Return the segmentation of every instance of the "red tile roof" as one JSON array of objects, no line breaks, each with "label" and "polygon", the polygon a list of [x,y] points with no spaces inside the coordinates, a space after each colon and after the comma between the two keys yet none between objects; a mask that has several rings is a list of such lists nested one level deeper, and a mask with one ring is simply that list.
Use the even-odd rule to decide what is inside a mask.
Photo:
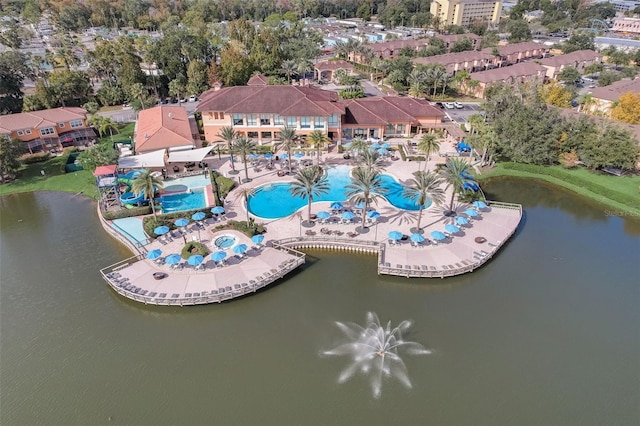
[{"label": "red tile roof", "polygon": [[546,68],[533,62],[521,62],[511,66],[506,66],[489,70],[471,73],[470,74],[470,78],[478,81],[481,83],[487,83],[506,80],[510,78],[526,77],[531,76],[545,76]]},{"label": "red tile roof", "polygon": [[636,94],[640,93],[640,78],[636,78],[635,80],[623,80],[617,81],[607,86],[599,87],[592,90],[591,93],[592,98],[601,99],[611,101],[615,101],[620,98],[620,96],[628,92],[636,93]]},{"label": "red tile roof", "polygon": [[541,59],[539,63],[543,65],[556,67],[564,65],[571,65],[576,62],[590,61],[597,60],[602,60],[602,56],[598,53],[594,51],[590,50],[579,50],[570,53],[552,57]]},{"label": "red tile roof", "polygon": [[349,71],[354,69],[354,66],[350,63],[345,61],[339,60],[334,61],[325,61],[319,62],[314,65],[314,68],[320,71],[335,70],[342,68]]},{"label": "red tile roof", "polygon": [[[551,49],[543,44],[532,42],[522,42],[520,43],[509,44],[502,46],[495,47],[502,56],[510,55],[515,53],[531,51],[535,50],[548,51]],[[489,47],[481,50],[484,52],[491,54],[494,48],[493,47]]]},{"label": "red tile roof", "polygon": [[8,133],[9,132],[24,129],[41,128],[54,126],[58,123],[67,122],[71,120],[86,119],[86,110],[75,107],[61,107],[52,109],[13,114],[0,116],[0,129]]},{"label": "red tile roof", "polygon": [[256,74],[249,79],[247,83],[248,86],[263,86],[268,85],[269,81],[268,77],[262,74]]},{"label": "red tile roof", "polygon": [[140,111],[136,129],[135,142],[135,147],[137,152],[147,152],[167,148],[176,147],[180,147],[189,145],[193,146],[193,138],[191,132],[191,127],[187,115],[186,108],[179,106],[166,106],[163,105]]},{"label": "red tile roof", "polygon": [[441,117],[445,114],[438,108],[434,108],[427,101],[404,97],[388,97],[374,97],[357,99],[345,101],[347,108],[345,124],[367,124],[384,125],[388,123],[408,122],[417,123],[417,117]]}]

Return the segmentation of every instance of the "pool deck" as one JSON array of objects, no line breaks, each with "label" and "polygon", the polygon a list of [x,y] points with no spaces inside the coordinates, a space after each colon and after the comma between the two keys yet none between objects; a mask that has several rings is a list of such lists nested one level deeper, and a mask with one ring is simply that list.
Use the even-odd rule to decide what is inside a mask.
[{"label": "pool deck", "polygon": [[[371,253],[377,256],[377,273],[407,277],[448,277],[473,271],[488,261],[516,231],[522,216],[521,205],[491,202],[468,226],[460,226],[461,231],[436,244],[430,233],[436,230],[444,232],[444,226],[453,222],[453,218],[444,215],[448,202],[443,206],[434,206],[423,211],[420,231],[430,242],[413,246],[407,237],[417,230],[418,212],[399,210],[383,199],[373,206],[381,215],[377,222],[368,224],[363,230],[359,215],[349,224],[340,223],[336,214],[327,222],[307,221],[306,205],[292,215],[279,219],[254,218],[266,227],[265,246],[258,250],[251,249],[243,259],[229,258],[226,266],[219,267],[208,257],[201,271],[189,266],[176,270],[144,258],[144,252],[160,248],[164,256],[171,253],[179,253],[185,241],[199,240],[208,246],[212,252],[218,250],[210,244],[218,236],[232,234],[250,247],[254,246],[248,237],[236,231],[214,229],[219,223],[228,220],[246,220],[247,214],[243,199],[231,192],[225,202],[226,216],[218,221],[210,219],[200,231],[194,224],[187,228],[189,232],[184,237],[176,235],[174,240],[163,245],[157,240],[144,247],[142,254],[102,270],[103,276],[115,291],[128,298],[149,304],[170,305],[189,305],[219,302],[243,296],[275,282],[304,263],[304,254],[295,249],[313,248]],[[292,181],[292,176],[277,176],[280,166],[277,161],[273,170],[249,167],[250,182],[240,185],[255,187],[268,183]],[[384,162],[384,173],[393,174],[402,184],[411,179],[413,171],[424,168],[424,162],[388,161]],[[232,172],[227,161],[217,165],[214,158],[208,161],[222,173],[231,178],[245,177],[242,163],[236,164],[237,173]],[[320,161],[323,166],[354,164],[352,160],[344,160],[341,154],[325,154]],[[330,211],[330,202],[319,202],[312,205],[312,215],[322,210]],[[386,237],[390,231],[400,231],[407,239],[395,243]],[[434,155],[428,165],[431,170],[446,158]],[[470,207],[470,204],[455,202],[454,209],[458,214]],[[168,277],[158,280],[154,279],[153,272],[164,272]],[[451,152],[451,147],[442,143],[441,152]],[[446,201],[450,199],[451,193],[448,189]],[[315,156],[304,159],[315,161]],[[342,202],[348,208],[350,203]]]}]

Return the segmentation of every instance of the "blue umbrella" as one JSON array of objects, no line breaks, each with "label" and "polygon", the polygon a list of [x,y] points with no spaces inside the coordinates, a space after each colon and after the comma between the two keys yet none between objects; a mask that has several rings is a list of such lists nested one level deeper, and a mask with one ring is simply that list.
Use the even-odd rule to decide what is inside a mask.
[{"label": "blue umbrella", "polygon": [[343,204],[340,202],[333,202],[330,207],[331,209],[335,210],[339,210],[343,208]]},{"label": "blue umbrella", "polygon": [[380,144],[378,143],[372,143],[371,146],[371,148],[375,149],[379,149],[380,148]]},{"label": "blue umbrella", "polygon": [[171,254],[165,258],[165,263],[172,265],[178,264],[182,259],[180,255],[178,254]]},{"label": "blue umbrella", "polygon": [[380,217],[381,216],[380,213],[374,210],[371,210],[367,212],[367,216],[371,219],[376,219]]},{"label": "blue umbrella", "polygon": [[211,209],[211,213],[216,214],[221,214],[225,213],[225,209],[223,207],[219,206],[216,206]]},{"label": "blue umbrella", "polygon": [[352,144],[353,143],[349,142],[342,145],[346,148],[351,148]]},{"label": "blue umbrella", "polygon": [[331,214],[329,212],[325,211],[319,211],[316,215],[317,217],[321,219],[325,219],[329,218]]},{"label": "blue umbrella", "polygon": [[269,160],[273,158],[273,154],[271,153],[265,153],[264,156],[264,158]]},{"label": "blue umbrella", "polygon": [[351,212],[347,211],[345,212],[343,212],[341,216],[343,220],[352,220],[355,216],[355,214]]},{"label": "blue umbrella", "polygon": [[396,241],[400,240],[403,236],[403,235],[401,232],[397,231],[392,231],[388,233],[388,238],[392,240]]},{"label": "blue umbrella", "polygon": [[456,216],[455,222],[459,225],[466,225],[469,223],[468,219],[462,216],[458,216],[457,218]]},{"label": "blue umbrella", "polygon": [[421,243],[425,241],[425,237],[422,234],[414,233],[410,236],[411,241],[418,243]]},{"label": "blue umbrella", "polygon": [[233,252],[238,254],[242,254],[246,252],[248,248],[246,244],[238,244],[240,245],[237,245],[233,248]]},{"label": "blue umbrella", "polygon": [[473,206],[479,209],[483,209],[487,207],[487,204],[485,202],[481,201],[474,201],[473,204]]},{"label": "blue umbrella", "polygon": [[192,215],[192,220],[197,221],[203,220],[206,216],[204,212],[197,212]]},{"label": "blue umbrella", "polygon": [[377,153],[381,155],[385,155],[388,154],[388,150],[384,148],[381,148],[377,150]]},{"label": "blue umbrella", "polygon": [[386,143],[383,143],[381,146],[381,148],[388,149],[390,148],[390,144]]},{"label": "blue umbrella", "polygon": [[175,225],[179,227],[183,227],[189,224],[189,219],[183,218],[178,218],[174,223]]},{"label": "blue umbrella", "polygon": [[448,224],[446,225],[445,226],[445,230],[450,233],[456,233],[460,231],[460,228],[457,226],[452,224]]},{"label": "blue umbrella", "polygon": [[304,157],[304,154],[300,152],[296,152],[293,156],[296,158],[299,158],[297,159]]},{"label": "blue umbrella", "polygon": [[227,254],[225,251],[216,251],[218,252],[214,252],[211,256],[211,258],[214,262],[218,262],[223,260],[226,258]]},{"label": "blue umbrella", "polygon": [[433,231],[432,230],[431,235],[436,241],[440,241],[446,239],[446,235],[443,232],[439,231]]},{"label": "blue umbrella", "polygon": [[357,203],[353,206],[357,209],[363,209],[365,207],[365,203],[362,201],[361,201]]},{"label": "blue umbrella", "polygon": [[149,251],[146,256],[147,259],[155,259],[159,258],[162,254],[162,251],[159,249],[155,249],[150,251]]},{"label": "blue umbrella", "polygon": [[157,235],[162,235],[168,233],[170,229],[168,226],[159,226],[155,228],[153,232]]},{"label": "blue umbrella", "polygon": [[205,258],[201,255],[196,254],[191,256],[187,259],[187,263],[192,266],[197,266],[201,264],[204,259]]},{"label": "blue umbrella", "polygon": [[467,209],[463,212],[467,215],[471,217],[475,217],[479,216],[479,213],[475,210],[471,209]]},{"label": "blue umbrella", "polygon": [[254,153],[252,153],[248,155],[248,157],[250,160],[254,160],[259,158],[259,155]]},{"label": "blue umbrella", "polygon": [[252,242],[256,244],[258,244],[262,243],[264,239],[264,235],[255,235],[251,237]]},{"label": "blue umbrella", "polygon": [[288,159],[288,157],[289,157],[287,153],[284,153],[279,156],[282,159]]}]

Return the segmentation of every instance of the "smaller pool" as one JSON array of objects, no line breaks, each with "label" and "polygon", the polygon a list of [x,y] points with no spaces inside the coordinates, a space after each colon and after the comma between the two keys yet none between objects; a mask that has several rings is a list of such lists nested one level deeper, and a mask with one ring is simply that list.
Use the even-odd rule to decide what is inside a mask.
[{"label": "smaller pool", "polygon": [[206,207],[206,203],[204,191],[203,189],[195,189],[190,192],[186,192],[182,193],[165,195],[160,198],[160,201],[162,205],[162,209],[164,213],[175,212],[189,210],[200,209]]},{"label": "smaller pool", "polygon": [[229,235],[225,235],[218,237],[214,240],[214,244],[217,248],[222,249],[227,249],[233,246],[236,242],[237,241],[236,237]]}]

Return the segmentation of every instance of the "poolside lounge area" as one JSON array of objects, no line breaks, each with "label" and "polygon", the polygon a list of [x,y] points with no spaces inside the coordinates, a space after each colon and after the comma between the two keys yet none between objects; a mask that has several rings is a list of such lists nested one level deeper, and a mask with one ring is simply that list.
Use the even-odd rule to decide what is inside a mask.
[{"label": "poolside lounge area", "polygon": [[[281,278],[304,263],[304,254],[298,249],[317,249],[344,250],[371,254],[377,256],[377,273],[405,277],[442,278],[471,272],[488,262],[515,232],[521,220],[523,208],[516,204],[489,202],[487,208],[477,209],[473,218],[467,214],[472,205],[459,202],[454,203],[455,215],[446,215],[444,206],[433,206],[423,211],[419,229],[417,229],[418,211],[399,210],[384,199],[372,206],[380,215],[376,220],[368,220],[363,229],[358,208],[344,201],[344,209],[356,213],[352,220],[342,220],[339,211],[332,211],[331,218],[307,220],[306,205],[292,215],[276,219],[253,218],[266,226],[265,240],[266,246],[259,250],[249,250],[245,256],[238,259],[232,257],[224,267],[217,267],[211,259],[200,268],[186,267],[178,271],[144,258],[145,252],[158,248],[165,254],[178,252],[187,240],[198,240],[208,245],[219,235],[235,232],[229,230],[217,231],[215,227],[230,219],[244,221],[248,214],[243,199],[234,196],[232,191],[224,202],[225,217],[209,221],[196,233],[195,226],[183,237],[176,236],[171,243],[159,238],[143,248],[143,252],[136,257],[104,269],[102,274],[116,292],[128,298],[150,304],[179,305],[214,303],[239,297],[255,291]],[[292,176],[277,174],[285,168],[276,161],[273,168],[249,170],[250,181],[239,185],[256,187],[267,183],[292,181]],[[407,182],[415,171],[424,167],[424,163],[399,161],[387,158],[384,164],[384,172],[393,176],[401,183]],[[324,153],[319,163],[324,167],[339,165],[353,165],[353,161],[335,153]],[[438,242],[431,236],[434,231],[443,231],[447,225],[453,225],[456,217],[464,217],[469,223],[459,227],[459,232],[445,234],[445,238]],[[239,172],[233,172],[227,160],[217,164],[211,159],[218,171],[229,176],[238,176]],[[321,211],[331,211],[331,202],[316,202],[312,207],[313,215]],[[446,159],[435,155],[428,165],[431,170]],[[409,236],[415,233],[424,234],[425,242],[410,241]],[[388,238],[391,231],[400,232],[403,236],[396,241]],[[167,277],[158,280],[152,275],[157,272],[167,273]],[[249,238],[237,232],[237,238],[251,245]],[[441,152],[451,150],[449,143],[442,143]]]}]

